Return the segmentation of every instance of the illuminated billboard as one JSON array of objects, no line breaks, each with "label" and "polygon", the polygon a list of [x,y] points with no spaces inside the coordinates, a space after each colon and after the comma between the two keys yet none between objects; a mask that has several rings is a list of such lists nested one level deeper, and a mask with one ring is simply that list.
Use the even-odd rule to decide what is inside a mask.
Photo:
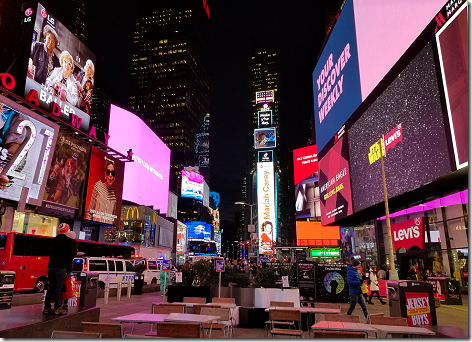
[{"label": "illuminated billboard", "polygon": [[188,236],[187,234],[188,239],[202,239],[206,241],[210,241],[211,239],[211,224],[200,221],[185,221],[187,222],[183,222],[188,228]]},{"label": "illuminated billboard", "polygon": [[276,130],[273,126],[272,128],[254,129],[254,147],[255,149],[264,148],[272,148],[276,146]]},{"label": "illuminated billboard", "polygon": [[210,191],[209,194],[209,205],[212,209],[216,209],[219,207],[220,199],[220,195],[218,192]]},{"label": "illuminated billboard", "polygon": [[25,12],[25,17],[34,20],[34,25],[28,63],[24,71],[26,75],[24,94],[26,98],[31,91],[37,91],[37,99],[39,107],[48,111],[52,101],[60,106],[60,119],[87,133],[89,129],[96,60],[95,54],[89,49],[39,2],[35,11]]},{"label": "illuminated billboard", "polygon": [[90,165],[89,169],[87,191],[85,203],[84,218],[92,221],[119,226],[120,221],[124,171],[125,167],[123,162],[92,146],[90,157]]},{"label": "illuminated billboard", "polygon": [[210,190],[208,185],[206,181],[204,181],[203,186],[203,204],[205,207],[209,207],[209,202]]},{"label": "illuminated billboard", "polygon": [[0,95],[0,194],[1,198],[19,201],[23,193],[26,197],[26,203],[37,205],[41,204],[55,146],[59,129],[58,125],[45,119],[29,110]]},{"label": "illuminated billboard", "polygon": [[339,226],[322,226],[321,222],[317,221],[296,221],[297,246],[338,246],[341,238]]},{"label": "illuminated billboard", "polygon": [[167,210],[166,216],[168,217],[177,218],[178,197],[177,195],[170,191],[169,192],[168,211]]},{"label": "illuminated billboard", "polygon": [[265,91],[257,91],[256,94],[256,104],[274,102],[274,90],[269,90]]},{"label": "illuminated billboard", "polygon": [[200,134],[197,134],[197,138],[196,151],[198,153],[208,153],[209,149],[209,133],[204,133]]},{"label": "illuminated billboard", "polygon": [[258,126],[259,128],[270,127],[272,126],[272,110],[267,110],[265,111],[258,111]]},{"label": "illuminated billboard", "polygon": [[187,250],[187,226],[181,222],[177,220],[177,232],[176,249],[176,253],[186,254]]},{"label": "illuminated billboard", "polygon": [[273,244],[275,243],[277,236],[277,226],[276,217],[277,217],[275,201],[275,185],[274,162],[262,162],[257,164],[257,186],[258,220],[259,246],[259,254],[273,254]]},{"label": "illuminated billboard", "polygon": [[318,176],[318,158],[316,145],[312,145],[294,150],[293,151],[293,160],[294,170],[295,192],[296,217],[301,218],[320,217],[320,202]]},{"label": "illuminated billboard", "polygon": [[131,150],[131,157],[133,162],[125,164],[125,175],[123,189],[123,199],[142,205],[153,206],[154,210],[160,210],[161,213],[168,213],[168,207],[169,179],[170,167],[170,150],[162,141],[139,117],[132,113],[116,106],[111,105],[110,113],[109,130],[110,137],[107,144],[112,148],[125,155]]},{"label": "illuminated billboard", "polygon": [[193,198],[198,200],[203,201],[204,183],[204,177],[197,173],[191,171],[183,170],[182,172],[181,193],[181,197]]},{"label": "illuminated billboard", "polygon": [[41,207],[42,212],[65,216],[72,218],[76,218],[80,207],[82,198],[84,191],[85,180],[88,173],[90,146],[75,136],[59,131],[54,153],[51,160],[51,168],[47,178],[46,186]]},{"label": "illuminated billboard", "polygon": [[390,70],[439,11],[444,4],[444,0],[433,0],[425,2],[409,3],[407,12],[404,3],[390,0],[379,2],[375,0],[347,0],[325,46],[313,73],[314,111],[315,126],[318,148],[320,152],[358,107],[368,96]]}]

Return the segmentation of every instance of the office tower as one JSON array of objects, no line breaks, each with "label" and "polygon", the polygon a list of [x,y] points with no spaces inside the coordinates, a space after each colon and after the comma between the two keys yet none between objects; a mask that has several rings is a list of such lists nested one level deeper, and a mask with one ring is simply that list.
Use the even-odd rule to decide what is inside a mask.
[{"label": "office tower", "polygon": [[170,190],[178,191],[181,172],[184,166],[198,166],[196,147],[196,134],[200,132],[203,119],[208,112],[208,103],[209,81],[203,44],[203,28],[208,20],[206,12],[199,2],[165,0],[151,3],[135,20],[132,39],[129,108],[140,116],[149,126],[167,145],[171,150],[171,165]]},{"label": "office tower", "polygon": [[44,0],[44,5],[48,7],[52,11],[57,14],[62,23],[65,23],[73,34],[83,42],[87,42],[87,32],[86,17],[87,9],[89,5],[89,0]]},{"label": "office tower", "polygon": [[108,133],[108,129],[110,106],[112,104],[117,105],[117,103],[111,99],[108,95],[104,93],[103,89],[95,86],[92,99],[93,105],[91,109],[91,116],[90,114],[91,121],[91,125],[94,125],[96,128],[97,135],[97,139],[105,143],[105,137],[104,132]]},{"label": "office tower", "polygon": [[203,121],[200,132],[196,136],[196,147],[195,151],[197,154],[199,170],[200,173],[204,178],[208,185],[210,185],[211,174],[210,170],[211,170],[210,154],[209,137],[210,118],[210,114],[208,112],[203,119]]}]

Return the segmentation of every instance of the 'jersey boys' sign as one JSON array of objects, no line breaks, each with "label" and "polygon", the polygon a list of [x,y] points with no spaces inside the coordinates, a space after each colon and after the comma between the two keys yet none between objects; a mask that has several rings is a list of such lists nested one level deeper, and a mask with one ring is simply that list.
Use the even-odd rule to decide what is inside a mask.
[{"label": "'jersey boys' sign", "polygon": [[424,238],[425,224],[424,217],[421,217],[410,220],[394,224],[391,225],[392,236],[393,240],[394,249],[396,252],[399,248],[403,247],[407,250],[414,246],[424,249]]}]

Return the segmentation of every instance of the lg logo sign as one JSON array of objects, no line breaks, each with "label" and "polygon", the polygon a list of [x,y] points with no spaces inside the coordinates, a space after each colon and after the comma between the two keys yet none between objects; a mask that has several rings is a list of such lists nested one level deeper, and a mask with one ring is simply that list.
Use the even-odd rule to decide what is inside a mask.
[{"label": "lg logo sign", "polygon": [[397,250],[402,247],[408,250],[410,247],[416,246],[424,249],[424,228],[425,226],[423,217],[418,218],[395,224],[394,223],[391,227],[393,237],[394,249]]}]

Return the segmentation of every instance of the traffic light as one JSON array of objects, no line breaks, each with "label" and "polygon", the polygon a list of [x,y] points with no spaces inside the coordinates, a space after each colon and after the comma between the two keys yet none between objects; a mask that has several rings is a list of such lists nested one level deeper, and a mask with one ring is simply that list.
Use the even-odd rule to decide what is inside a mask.
[{"label": "traffic light", "polygon": [[246,244],[249,245],[250,241],[248,240],[247,239]]}]

